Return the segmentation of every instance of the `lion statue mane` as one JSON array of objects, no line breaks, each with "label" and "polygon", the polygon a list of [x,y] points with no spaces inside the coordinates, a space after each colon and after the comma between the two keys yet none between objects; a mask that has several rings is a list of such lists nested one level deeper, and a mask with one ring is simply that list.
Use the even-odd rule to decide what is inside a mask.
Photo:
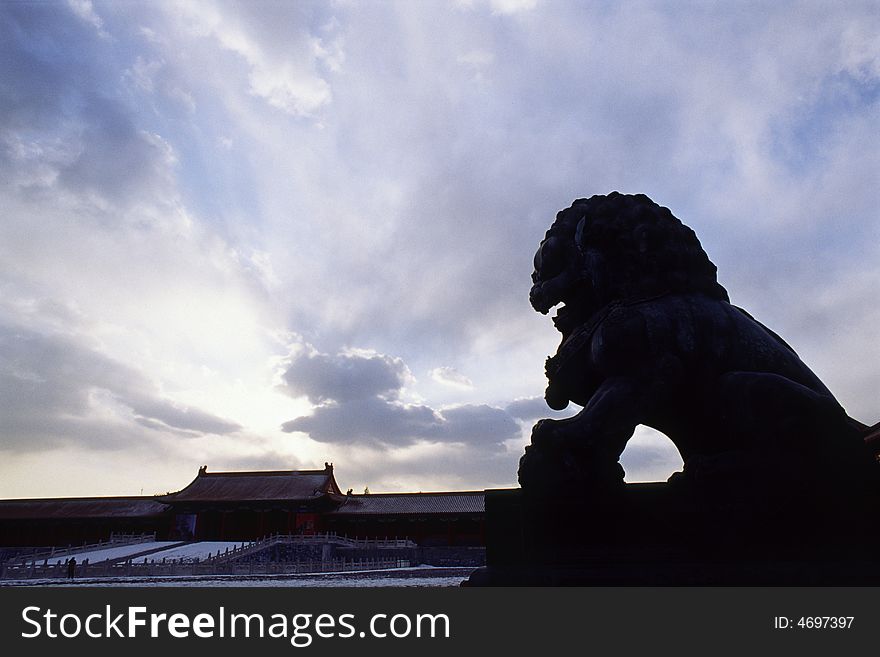
[{"label": "lion statue mane", "polygon": [[558,411],[572,402],[583,407],[575,416],[561,420],[540,420],[533,429],[532,440],[520,462],[519,481],[527,495],[575,495],[622,486],[624,472],[618,460],[638,424],[653,427],[670,438],[681,454],[685,468],[670,480],[709,491],[743,494],[769,502],[804,497],[859,496],[874,478],[873,463],[860,435],[864,426],[849,417],[829,390],[780,337],[730,301],[695,233],[669,211],[644,195],[612,194],[579,199],[558,214],[535,255],[530,302],[541,314],[559,306],[553,321],[563,338],[556,354],[547,360],[547,404]]}]

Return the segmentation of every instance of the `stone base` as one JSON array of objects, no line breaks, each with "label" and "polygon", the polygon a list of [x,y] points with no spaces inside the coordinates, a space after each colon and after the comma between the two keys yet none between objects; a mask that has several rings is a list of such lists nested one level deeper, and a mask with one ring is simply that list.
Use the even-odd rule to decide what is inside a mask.
[{"label": "stone base", "polygon": [[628,484],[614,494],[548,504],[530,501],[520,489],[486,490],[487,566],[474,572],[465,585],[478,586],[527,585],[634,586],[880,585],[880,553],[875,518],[862,510],[822,508],[821,504],[793,501],[783,509],[765,510],[727,498],[725,502],[698,497],[670,483]]}]

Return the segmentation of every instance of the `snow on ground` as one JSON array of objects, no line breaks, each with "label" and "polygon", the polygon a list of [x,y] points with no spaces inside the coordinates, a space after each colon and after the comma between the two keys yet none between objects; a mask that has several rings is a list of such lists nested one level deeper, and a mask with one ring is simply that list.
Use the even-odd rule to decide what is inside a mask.
[{"label": "snow on ground", "polygon": [[62,557],[49,558],[48,561],[53,564],[60,559],[63,563],[72,556],[76,558],[77,562],[82,563],[87,557],[90,563],[97,563],[109,559],[117,559],[122,560],[131,555],[138,554],[150,550],[171,546],[180,542],[178,541],[154,541],[152,542],[146,542],[80,552]]},{"label": "snow on ground", "polygon": [[231,551],[235,548],[241,546],[243,542],[213,541],[200,542],[187,544],[165,550],[149,555],[150,560],[160,561],[164,558],[168,560],[174,559],[186,562],[190,562],[198,558],[200,561],[212,555],[216,555],[218,551],[223,554],[227,548]]},{"label": "snow on ground", "polygon": [[64,579],[0,580],[0,586],[78,586],[99,587],[130,586],[143,587],[458,587],[473,571],[474,567],[440,567],[419,566],[406,568],[338,573],[282,575],[225,575],[157,577],[81,578],[72,581]]}]

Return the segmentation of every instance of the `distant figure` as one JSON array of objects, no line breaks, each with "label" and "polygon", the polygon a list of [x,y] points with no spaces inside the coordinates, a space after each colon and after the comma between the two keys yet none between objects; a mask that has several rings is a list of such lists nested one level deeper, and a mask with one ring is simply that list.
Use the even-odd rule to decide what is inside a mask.
[{"label": "distant figure", "polygon": [[67,563],[67,578],[72,580],[75,576],[76,564],[77,563],[75,557],[71,557]]}]

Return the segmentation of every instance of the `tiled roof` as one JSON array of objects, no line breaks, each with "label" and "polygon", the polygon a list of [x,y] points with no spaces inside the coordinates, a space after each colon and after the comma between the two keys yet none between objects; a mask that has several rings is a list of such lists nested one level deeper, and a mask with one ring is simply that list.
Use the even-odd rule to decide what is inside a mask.
[{"label": "tiled roof", "polygon": [[200,469],[198,476],[185,489],[157,499],[173,504],[179,502],[269,501],[270,500],[306,500],[340,492],[333,475],[332,465],[328,465],[324,470],[243,472],[228,472],[208,473],[205,468]]},{"label": "tiled roof", "polygon": [[351,495],[347,496],[341,506],[331,513],[335,515],[396,515],[417,514],[421,515],[440,514],[484,513],[484,491],[469,491],[467,492],[406,493]]},{"label": "tiled roof", "polygon": [[10,520],[19,519],[66,519],[85,518],[148,517],[161,515],[171,507],[146,497],[111,497],[107,498],[73,498],[0,500],[0,519]]},{"label": "tiled roof", "polygon": [[870,445],[880,446],[880,422],[872,426],[867,427],[863,430],[863,438],[866,443]]}]

